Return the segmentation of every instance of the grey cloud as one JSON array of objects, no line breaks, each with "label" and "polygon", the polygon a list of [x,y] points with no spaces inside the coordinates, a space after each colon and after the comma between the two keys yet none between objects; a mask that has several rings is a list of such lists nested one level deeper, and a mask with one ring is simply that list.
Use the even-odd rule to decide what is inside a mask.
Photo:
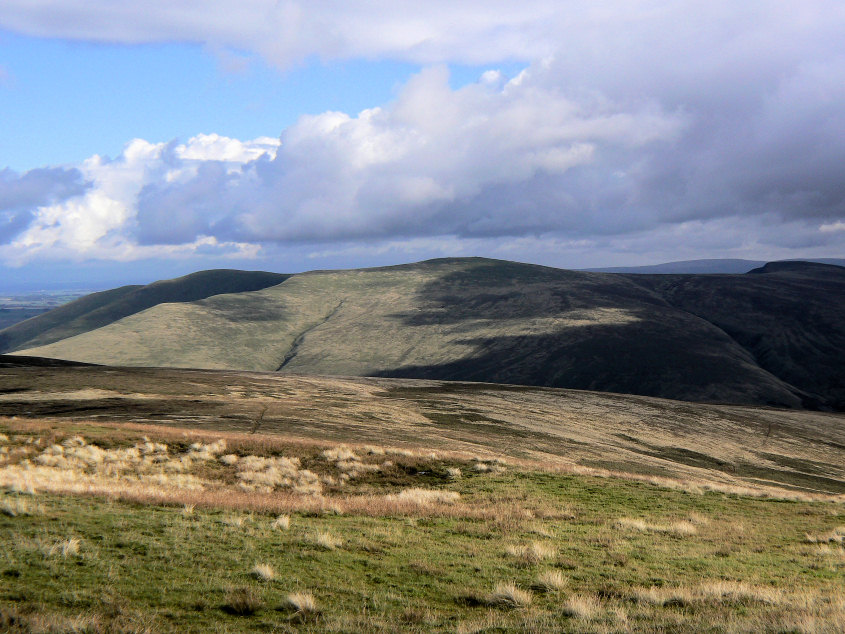
[{"label": "grey cloud", "polygon": [[[199,165],[196,176],[189,181],[178,186],[160,182],[150,183],[142,188],[138,197],[138,210],[135,234],[138,243],[143,245],[160,244],[180,244],[193,241],[200,234],[211,234],[215,218],[219,211],[219,204],[224,195],[227,177],[224,165],[217,161],[206,161]],[[173,165],[173,155],[168,153],[167,162]]]},{"label": "grey cloud", "polygon": [[34,218],[33,210],[38,207],[55,203],[82,194],[91,186],[77,169],[51,168],[39,168],[27,172],[21,175],[9,169],[0,170],[0,244],[6,244],[26,230]]},{"label": "grey cloud", "polygon": [[51,167],[34,169],[21,175],[7,168],[0,171],[0,211],[7,210],[21,210],[55,203],[83,193],[90,187],[91,183],[86,182],[79,170],[74,168]]},{"label": "grey cloud", "polygon": [[[287,3],[284,16],[273,2],[255,4],[263,11],[238,11],[226,0],[216,0],[193,21],[156,0],[142,9],[99,2],[63,2],[66,20],[53,22],[29,9],[31,3],[13,0],[0,11],[0,22],[25,32],[120,41],[177,39],[243,46],[281,64],[310,55],[337,58],[363,56],[412,60],[494,62],[503,58],[534,59],[527,73],[508,85],[496,80],[453,91],[442,68],[430,68],[410,80],[393,102],[353,118],[336,112],[303,118],[284,132],[275,159],[263,158],[235,169],[213,160],[192,164],[167,151],[138,196],[132,236],[143,245],[187,243],[202,235],[247,242],[292,244],[441,236],[501,240],[550,235],[573,239],[630,241],[642,250],[661,240],[692,240],[690,231],[711,232],[699,242],[713,250],[740,248],[744,240],[786,248],[845,247],[845,231],[818,231],[819,225],[845,221],[845,39],[845,4],[832,0],[801,2],[734,1],[650,3],[513,2],[417,3],[396,11],[370,8],[372,3]],[[92,20],[91,5],[106,6],[122,20]],[[190,176],[168,177],[170,171],[191,167]]]},{"label": "grey cloud", "polygon": [[27,228],[34,217],[33,213],[26,211],[22,211],[16,213],[4,212],[0,212],[0,245],[8,243]]},{"label": "grey cloud", "polygon": [[[845,125],[837,104],[845,102],[845,64],[830,63],[810,69],[798,60],[779,75],[768,73],[754,85],[691,84],[686,95],[668,74],[665,92],[655,77],[648,78],[656,91],[649,100],[632,101],[625,91],[610,86],[600,95],[569,88],[565,64],[535,64],[524,77],[501,90],[478,85],[451,92],[440,70],[430,70],[411,80],[393,105],[355,119],[333,113],[306,118],[284,132],[276,158],[245,165],[239,172],[225,174],[206,165],[187,183],[148,184],[139,200],[139,234],[143,242],[189,240],[200,234],[252,242],[299,242],[446,235],[469,238],[556,234],[578,237],[626,234],[684,222],[766,215],[818,225],[845,217],[845,180],[840,177],[845,158]],[[672,111],[661,105],[663,92],[672,93],[671,102],[684,104]],[[172,231],[160,219],[180,215]],[[721,88],[728,94],[722,102],[712,98]],[[818,234],[817,245],[832,238]]]}]

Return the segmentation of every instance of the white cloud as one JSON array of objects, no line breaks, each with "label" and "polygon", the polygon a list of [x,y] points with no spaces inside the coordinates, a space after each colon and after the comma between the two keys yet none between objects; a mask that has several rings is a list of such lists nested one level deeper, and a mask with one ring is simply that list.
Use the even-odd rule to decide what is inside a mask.
[{"label": "white cloud", "polygon": [[[630,254],[665,253],[668,259],[708,256],[794,255],[793,250],[841,252],[845,219],[845,110],[845,5],[837,0],[790,2],[714,0],[710,2],[495,0],[459,2],[279,2],[266,0],[119,3],[103,0],[7,0],[0,8],[0,26],[27,34],[122,43],[170,41],[195,42],[224,57],[229,49],[259,54],[282,68],[311,57],[412,60],[430,65],[403,86],[394,101],[358,113],[326,112],[304,117],[276,138],[241,141],[209,134],[180,145],[133,141],[114,162],[94,157],[76,168],[90,188],[56,187],[48,199],[33,198],[23,178],[59,181],[59,173],[0,179],[0,199],[17,200],[0,220],[0,234],[18,236],[4,254],[104,253],[189,252],[200,247],[243,253],[277,244],[329,255],[354,250],[349,241],[362,241],[362,249],[438,253],[441,245],[501,253],[610,252]],[[443,62],[493,63],[517,59],[532,63],[512,80],[496,69],[488,69],[475,84],[452,90]]]},{"label": "white cloud", "polygon": [[[566,51],[572,63],[623,81],[629,65],[643,59],[658,60],[684,74],[699,75],[715,59],[734,59],[770,46],[771,39],[794,41],[796,34],[804,38],[804,44],[824,48],[823,42],[810,38],[820,34],[835,41],[840,33],[845,7],[837,0],[807,0],[801,3],[760,0],[728,0],[664,2],[657,0],[612,0],[595,4],[578,0],[468,0],[458,3],[446,0],[350,0],[340,3],[330,0],[156,0],[134,3],[105,0],[5,0],[0,7],[0,27],[39,37],[57,37],[115,43],[194,42],[218,50],[252,51],[283,67],[313,56],[328,59],[388,57],[428,64],[444,62],[493,63],[506,59],[537,60]],[[788,46],[775,54],[788,55]],[[694,50],[696,57],[681,53]]]},{"label": "white cloud", "polygon": [[829,233],[840,232],[845,231],[845,222],[841,221],[836,221],[838,222],[824,224],[819,227],[820,232]]},{"label": "white cloud", "polygon": [[[172,256],[182,253],[190,254],[211,247],[223,254],[232,252],[242,257],[256,254],[259,246],[217,239],[213,236],[194,235],[178,244],[139,246],[131,235],[131,229],[136,220],[138,195],[150,182],[177,183],[195,178],[201,166],[211,163],[222,166],[224,170],[237,170],[240,165],[264,156],[273,157],[279,140],[263,138],[245,142],[216,135],[200,135],[183,144],[150,143],[139,138],[128,143],[120,157],[114,160],[93,156],[74,169],[89,185],[86,190],[72,189],[57,202],[34,207],[29,225],[2,252],[9,261],[22,262],[38,257],[60,258],[103,257],[125,260],[152,257],[156,254]],[[33,171],[18,180],[23,182]],[[178,218],[171,218],[171,223],[178,223]]]}]

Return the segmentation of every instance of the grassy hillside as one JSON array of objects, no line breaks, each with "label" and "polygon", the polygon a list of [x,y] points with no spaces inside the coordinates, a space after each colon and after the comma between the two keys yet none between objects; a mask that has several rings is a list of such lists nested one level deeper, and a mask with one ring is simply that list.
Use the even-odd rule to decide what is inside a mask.
[{"label": "grassy hillside", "polygon": [[239,433],[263,432],[331,442],[346,441],[403,446],[423,445],[437,451],[461,451],[471,455],[533,461],[554,466],[572,465],[745,488],[775,486],[808,493],[845,493],[845,418],[840,414],[719,405],[702,405],[644,397],[558,389],[380,378],[331,378],[268,373],[84,366],[51,366],[18,357],[0,357],[0,416],[75,421],[150,422]]},{"label": "grassy hillside", "polygon": [[[192,303],[162,304],[103,327],[49,345],[25,349],[26,354],[119,365],[225,368],[326,374],[410,377],[552,386],[637,394],[698,401],[748,403],[793,407],[842,408],[839,367],[845,367],[845,268],[794,264],[800,269],[734,276],[642,276],[579,272],[493,260],[468,258],[435,260],[414,265],[363,270],[315,272],[292,276],[283,284],[255,292],[221,295]],[[816,370],[824,374],[822,381],[812,381]],[[820,316],[810,323],[801,314]]]},{"label": "grassy hillside", "polygon": [[11,360],[0,372],[0,630],[11,632],[536,632],[839,632],[845,625],[841,580],[845,567],[845,420],[841,415],[682,403],[649,398],[538,388],[383,379],[336,379],[256,373],[33,365]]},{"label": "grassy hillside", "polygon": [[289,276],[273,273],[230,270],[208,270],[169,280],[160,281],[144,286],[127,286],[107,291],[95,293],[0,331],[0,352],[7,352],[26,347],[41,346],[107,325],[161,303],[176,302],[189,302],[224,293],[258,290],[284,281]]}]

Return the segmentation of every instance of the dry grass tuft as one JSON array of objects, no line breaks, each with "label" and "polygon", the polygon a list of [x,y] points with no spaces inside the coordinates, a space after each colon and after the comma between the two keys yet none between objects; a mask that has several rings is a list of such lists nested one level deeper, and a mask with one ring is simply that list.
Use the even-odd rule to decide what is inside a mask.
[{"label": "dry grass tuft", "polygon": [[261,610],[264,606],[264,602],[260,594],[254,589],[250,587],[242,587],[230,590],[226,596],[226,601],[223,607],[224,611],[237,616],[250,616]]},{"label": "dry grass tuft", "polygon": [[246,519],[244,516],[228,516],[220,519],[220,523],[224,525],[236,528],[239,528],[244,526]]},{"label": "dry grass tuft", "polygon": [[513,583],[500,583],[495,586],[492,592],[486,596],[485,601],[488,605],[496,607],[517,608],[527,607],[532,601],[532,596],[530,592],[520,589]]},{"label": "dry grass tuft", "polygon": [[685,606],[703,603],[761,603],[771,605],[777,605],[784,604],[787,600],[787,595],[781,590],[769,587],[755,586],[746,583],[717,580],[703,583],[694,587],[660,588],[656,587],[637,589],[632,593],[632,598],[641,603],[663,606]]},{"label": "dry grass tuft", "polygon": [[189,517],[194,515],[195,508],[195,504],[185,504],[181,511],[182,515]]},{"label": "dry grass tuft", "polygon": [[460,479],[462,475],[461,468],[453,467],[446,468],[446,473],[447,477],[453,480]]},{"label": "dry grass tuft", "polygon": [[826,533],[818,534],[817,535],[805,534],[805,540],[809,543],[843,543],[845,540],[845,526],[839,526]]},{"label": "dry grass tuft", "polygon": [[698,532],[696,525],[689,521],[679,521],[668,524],[653,524],[639,518],[621,518],[614,521],[614,526],[621,529],[652,533],[659,533],[666,534],[678,537],[683,537],[693,535]]},{"label": "dry grass tuft", "polygon": [[52,546],[51,546],[47,553],[48,556],[60,555],[64,558],[79,555],[81,542],[79,538],[73,537],[57,542]]},{"label": "dry grass tuft", "polygon": [[279,530],[289,530],[290,526],[290,515],[280,515],[276,518],[275,518],[271,524],[271,528]]},{"label": "dry grass tuft", "polygon": [[293,610],[298,615],[302,617],[309,617],[319,614],[319,609],[316,601],[312,593],[303,591],[288,594],[285,600],[284,607]]},{"label": "dry grass tuft", "polygon": [[268,564],[257,564],[251,569],[251,574],[256,578],[265,581],[272,581],[275,577],[275,572],[273,568]]},{"label": "dry grass tuft", "polygon": [[4,499],[0,504],[0,513],[9,517],[28,516],[43,513],[42,507],[33,505],[29,499],[16,496],[11,499]]},{"label": "dry grass tuft", "polygon": [[441,490],[417,488],[403,489],[399,494],[385,496],[385,500],[420,506],[425,506],[433,503],[448,504],[452,504],[456,502],[461,498],[459,492]]},{"label": "dry grass tuft", "polygon": [[553,558],[557,553],[555,548],[540,542],[535,541],[528,545],[517,546],[517,545],[508,546],[506,552],[517,559],[518,563],[527,566],[537,564],[545,560]]},{"label": "dry grass tuft", "polygon": [[334,550],[343,544],[343,540],[340,538],[326,531],[318,531],[312,535],[308,541],[311,544],[325,550]]},{"label": "dry grass tuft", "polygon": [[601,604],[597,598],[591,595],[581,594],[574,594],[567,598],[562,609],[563,614],[571,618],[575,618],[585,620],[589,620],[595,617],[601,609]]},{"label": "dry grass tuft", "polygon": [[551,570],[538,574],[535,579],[531,587],[538,592],[549,593],[561,590],[567,585],[569,580],[559,571],[555,570]]}]

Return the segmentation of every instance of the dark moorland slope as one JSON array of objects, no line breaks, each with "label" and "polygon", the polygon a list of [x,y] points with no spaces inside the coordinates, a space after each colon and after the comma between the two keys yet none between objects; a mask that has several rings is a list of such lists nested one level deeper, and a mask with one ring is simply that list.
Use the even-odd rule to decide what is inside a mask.
[{"label": "dark moorland slope", "polygon": [[220,294],[259,290],[282,282],[289,276],[270,272],[229,270],[222,269],[202,271],[178,278],[154,282],[148,285],[131,285],[92,294],[0,331],[0,353],[22,348],[45,345],[107,325],[125,317],[162,303],[171,302],[190,302]]},{"label": "dark moorland slope", "polygon": [[626,275],[575,271],[477,258],[454,258],[376,269],[313,272],[291,276],[282,283],[259,291],[215,296],[195,302],[161,304],[108,325],[46,346],[17,346],[25,354],[116,365],[190,367],[277,371],[295,373],[422,378],[548,386],[637,394],[685,400],[845,410],[845,267],[795,262],[770,264],[743,275]]}]

